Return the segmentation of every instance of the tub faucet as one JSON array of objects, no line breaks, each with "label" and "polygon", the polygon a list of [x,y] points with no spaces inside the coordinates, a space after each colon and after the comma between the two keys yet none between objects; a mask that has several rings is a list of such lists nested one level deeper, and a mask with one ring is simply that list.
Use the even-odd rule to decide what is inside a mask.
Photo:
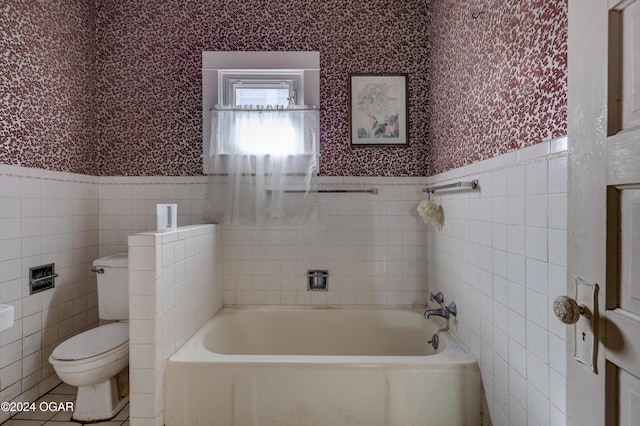
[{"label": "tub faucet", "polygon": [[457,308],[455,302],[452,302],[447,306],[444,305],[444,299],[441,291],[435,295],[433,294],[430,295],[430,300],[438,302],[440,304],[440,308],[436,309],[428,309],[424,312],[424,316],[427,320],[432,315],[440,316],[446,319],[450,319],[450,315],[457,316]]}]

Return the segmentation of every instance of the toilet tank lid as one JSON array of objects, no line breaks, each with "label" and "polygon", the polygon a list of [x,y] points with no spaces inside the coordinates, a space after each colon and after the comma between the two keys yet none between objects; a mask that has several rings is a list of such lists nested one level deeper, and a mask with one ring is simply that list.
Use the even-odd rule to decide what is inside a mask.
[{"label": "toilet tank lid", "polygon": [[56,347],[52,353],[53,358],[59,360],[80,360],[100,355],[128,342],[129,335],[128,328],[128,323],[111,323],[85,331],[68,339]]},{"label": "toilet tank lid", "polygon": [[112,267],[128,267],[128,252],[118,253],[107,256],[94,260],[93,266]]}]

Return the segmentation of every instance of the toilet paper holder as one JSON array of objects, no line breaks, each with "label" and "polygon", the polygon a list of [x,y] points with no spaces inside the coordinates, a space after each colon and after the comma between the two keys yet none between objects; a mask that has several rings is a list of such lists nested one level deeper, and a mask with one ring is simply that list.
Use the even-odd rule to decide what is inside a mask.
[{"label": "toilet paper holder", "polygon": [[59,274],[55,272],[55,263],[51,263],[45,265],[29,268],[29,283],[30,295],[55,287],[55,278],[59,277]]},{"label": "toilet paper holder", "polygon": [[157,204],[157,230],[160,232],[167,232],[172,231],[177,229],[177,204]]}]

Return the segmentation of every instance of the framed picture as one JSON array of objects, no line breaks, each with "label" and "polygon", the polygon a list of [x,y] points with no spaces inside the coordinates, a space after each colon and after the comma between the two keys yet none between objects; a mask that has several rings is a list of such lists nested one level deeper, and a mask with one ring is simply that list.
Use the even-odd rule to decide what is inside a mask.
[{"label": "framed picture", "polygon": [[351,145],[356,146],[408,146],[408,122],[407,73],[402,74],[349,74],[349,125]]}]

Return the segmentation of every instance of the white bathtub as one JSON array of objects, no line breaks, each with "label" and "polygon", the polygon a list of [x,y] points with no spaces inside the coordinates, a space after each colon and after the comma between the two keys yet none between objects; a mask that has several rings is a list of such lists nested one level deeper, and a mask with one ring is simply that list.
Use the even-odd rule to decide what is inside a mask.
[{"label": "white bathtub", "polygon": [[[445,331],[436,331],[443,323],[424,319],[421,311],[382,309],[300,309],[293,308],[236,309],[225,308],[220,311],[169,359],[165,375],[165,425],[247,425],[335,426],[344,425],[423,425],[481,425],[481,383],[477,362]],[[435,352],[427,342],[435,332],[439,335],[440,347]]]}]

